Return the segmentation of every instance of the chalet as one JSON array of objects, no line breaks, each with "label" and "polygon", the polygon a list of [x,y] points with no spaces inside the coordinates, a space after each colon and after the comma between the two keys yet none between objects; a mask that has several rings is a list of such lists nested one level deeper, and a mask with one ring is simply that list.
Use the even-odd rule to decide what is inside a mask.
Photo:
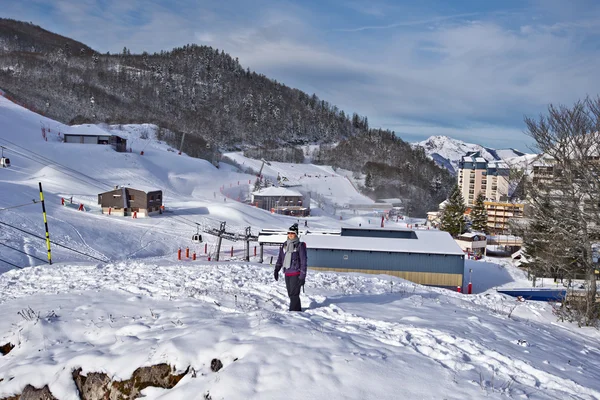
[{"label": "chalet", "polygon": [[287,188],[277,187],[269,187],[253,192],[252,195],[252,204],[262,209],[269,210],[274,213],[296,216],[306,216],[310,215],[310,211],[309,204],[304,205],[304,196],[299,192]]},{"label": "chalet", "polygon": [[102,193],[98,195],[98,204],[101,205],[103,215],[107,214],[123,216],[133,215],[141,217],[146,217],[150,215],[162,213],[162,190],[148,192],[126,187],[120,187],[108,192]]},{"label": "chalet", "polygon": [[487,241],[487,236],[483,233],[470,232],[466,232],[458,236],[455,240],[460,247],[463,251],[470,255],[479,256],[485,255],[486,251]]}]

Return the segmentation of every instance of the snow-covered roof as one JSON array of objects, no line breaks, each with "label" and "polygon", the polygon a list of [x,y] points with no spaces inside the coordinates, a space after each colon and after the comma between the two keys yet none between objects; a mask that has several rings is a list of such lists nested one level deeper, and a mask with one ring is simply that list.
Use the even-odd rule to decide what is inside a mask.
[{"label": "snow-covered roof", "polygon": [[308,248],[319,249],[350,250],[372,251],[381,252],[416,253],[434,254],[465,255],[449,233],[441,231],[423,230],[415,230],[416,239],[382,238],[350,236],[308,234],[302,237]]},{"label": "snow-covered roof", "polygon": [[272,187],[265,188],[258,191],[251,193],[256,196],[274,196],[272,197],[281,196],[291,196],[300,197],[304,196],[301,193],[287,188],[271,186]]},{"label": "snow-covered roof", "polygon": [[471,238],[477,236],[486,236],[485,233],[471,232],[466,232],[459,235],[459,239],[460,237]]},{"label": "snow-covered roof", "polygon": [[502,161],[494,161],[488,163],[488,168],[505,169],[509,169],[509,168],[508,164]]}]

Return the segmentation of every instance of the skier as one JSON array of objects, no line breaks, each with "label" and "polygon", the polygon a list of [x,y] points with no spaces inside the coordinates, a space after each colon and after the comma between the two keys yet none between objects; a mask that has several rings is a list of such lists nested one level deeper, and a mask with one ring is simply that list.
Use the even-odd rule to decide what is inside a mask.
[{"label": "skier", "polygon": [[284,244],[280,248],[279,255],[275,266],[274,275],[275,280],[278,281],[279,277],[279,271],[283,268],[288,295],[290,299],[289,311],[301,311],[300,290],[304,285],[307,271],[307,263],[306,244],[298,239],[298,224],[294,223],[288,230],[287,234],[288,238]]}]

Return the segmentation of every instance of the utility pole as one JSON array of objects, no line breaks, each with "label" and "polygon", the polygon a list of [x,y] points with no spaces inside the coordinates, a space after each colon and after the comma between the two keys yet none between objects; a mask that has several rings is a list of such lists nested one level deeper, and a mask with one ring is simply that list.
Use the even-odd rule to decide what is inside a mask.
[{"label": "utility pole", "polygon": [[185,137],[186,133],[184,133],[183,132],[181,141],[180,146],[180,148],[178,154],[180,155],[182,154],[182,150]]}]

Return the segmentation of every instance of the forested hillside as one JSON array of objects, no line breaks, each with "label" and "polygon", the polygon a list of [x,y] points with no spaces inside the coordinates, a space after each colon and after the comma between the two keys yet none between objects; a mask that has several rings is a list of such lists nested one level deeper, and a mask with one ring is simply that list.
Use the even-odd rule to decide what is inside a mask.
[{"label": "forested hillside", "polygon": [[381,198],[398,197],[404,199],[406,211],[411,215],[425,215],[426,211],[437,210],[439,203],[444,200],[455,183],[455,179],[450,172],[436,165],[434,161],[428,158],[422,147],[413,148],[409,143],[405,142],[389,131],[372,129],[344,140],[334,147],[322,146],[315,156],[314,162],[329,164],[354,171],[360,171],[366,175],[364,191],[373,198]]},{"label": "forested hillside", "polygon": [[[445,198],[445,191],[427,189],[431,176],[445,189],[447,178],[445,173],[407,144],[395,138],[394,132],[370,129],[367,118],[355,113],[351,116],[326,101],[292,88],[242,67],[237,59],[220,50],[205,46],[189,45],[158,53],[133,54],[126,48],[119,54],[101,54],[79,42],[50,32],[31,24],[0,18],[0,87],[16,101],[49,117],[67,123],[153,123],[161,127],[161,137],[178,148],[182,134],[186,134],[183,150],[191,155],[214,160],[222,150],[255,148],[269,153],[272,160],[279,156],[301,162],[302,154],[292,148],[297,145],[309,143],[324,144],[317,161],[369,173],[373,178],[371,194],[394,193],[413,196],[421,207],[437,204]],[[339,147],[326,145],[342,141]]]}]

